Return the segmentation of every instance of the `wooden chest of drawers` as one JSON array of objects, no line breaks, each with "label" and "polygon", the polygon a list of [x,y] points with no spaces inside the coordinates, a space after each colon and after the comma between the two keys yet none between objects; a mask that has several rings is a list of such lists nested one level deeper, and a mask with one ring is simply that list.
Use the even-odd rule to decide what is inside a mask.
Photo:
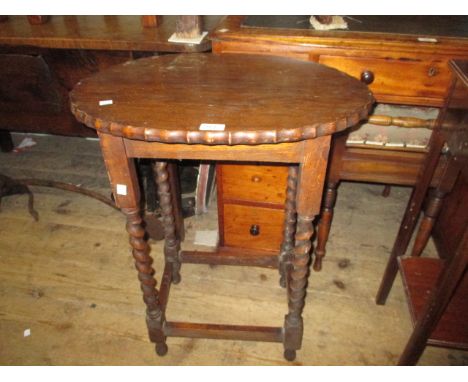
[{"label": "wooden chest of drawers", "polygon": [[220,246],[246,248],[258,250],[276,251],[280,248],[283,226],[283,214],[285,198],[285,186],[283,190],[279,185],[285,185],[287,177],[287,167],[279,165],[248,165],[225,164],[217,166],[218,192],[218,206],[220,221]]},{"label": "wooden chest of drawers", "polygon": [[447,59],[443,59],[429,56],[416,58],[407,57],[406,59],[389,57],[383,58],[350,56],[322,54],[319,58],[319,62],[347,73],[352,76],[361,79],[369,85],[370,90],[388,102],[396,96],[406,99],[414,99],[427,105],[428,101],[435,104],[439,105],[445,94],[450,83],[451,77]]}]

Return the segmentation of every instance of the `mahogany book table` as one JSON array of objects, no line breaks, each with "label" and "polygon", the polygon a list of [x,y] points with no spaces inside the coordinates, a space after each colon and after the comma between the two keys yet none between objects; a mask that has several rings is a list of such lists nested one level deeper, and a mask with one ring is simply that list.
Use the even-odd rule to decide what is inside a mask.
[{"label": "mahogany book table", "polygon": [[[365,85],[350,76],[319,64],[282,58],[241,55],[183,54],[144,58],[112,67],[79,82],[71,93],[71,110],[78,120],[97,130],[103,154],[116,202],[127,216],[127,226],[144,301],[147,307],[146,319],[150,340],[156,343],[156,353],[163,356],[167,351],[166,336],[251,340],[283,342],[285,359],[293,360],[301,346],[303,329],[302,312],[304,306],[314,218],[319,212],[328,157],[331,135],[356,124],[367,116],[374,98]],[[167,160],[188,159],[231,162],[285,163],[289,165],[285,208],[284,237],[278,253],[247,251],[184,252],[176,235],[167,168]],[[165,314],[171,283],[180,283],[180,269],[183,262],[278,267],[288,298],[288,311],[282,328],[173,322],[166,320]],[[140,195],[133,158],[157,158],[156,168],[158,189],[165,230],[165,265],[161,285],[158,291],[139,208]]]}]

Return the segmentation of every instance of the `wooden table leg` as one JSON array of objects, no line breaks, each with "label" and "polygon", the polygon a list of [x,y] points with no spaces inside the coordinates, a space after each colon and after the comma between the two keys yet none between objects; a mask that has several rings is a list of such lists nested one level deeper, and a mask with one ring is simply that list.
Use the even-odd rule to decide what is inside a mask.
[{"label": "wooden table leg", "polygon": [[[415,187],[408,202],[401,224],[382,278],[376,298],[377,305],[384,305],[389,294],[394,281],[398,272],[398,257],[405,254],[416,226],[423,201],[439,160],[440,153],[445,142],[443,135],[436,129],[432,134],[428,147],[429,151],[420,170]],[[443,117],[443,113],[439,113],[439,122]]]},{"label": "wooden table leg", "polygon": [[343,157],[346,151],[346,143],[349,133],[346,131],[336,134],[332,139],[332,153],[330,156],[327,184],[324,193],[324,198],[320,221],[318,225],[317,240],[315,251],[315,257],[313,267],[314,271],[320,271],[322,268],[322,263],[326,253],[326,247],[328,240],[334,213],[334,208],[337,197],[337,191],[340,181],[341,169],[343,162]]},{"label": "wooden table leg", "polygon": [[180,247],[180,242],[176,235],[174,213],[172,203],[171,188],[168,179],[167,162],[156,162],[155,166],[156,176],[157,176],[156,180],[158,187],[158,192],[160,199],[160,203],[163,220],[165,238],[164,253],[166,262],[171,263],[172,267],[172,283],[177,284],[181,281],[180,270],[181,265],[179,257]]},{"label": "wooden table leg", "polygon": [[286,280],[287,268],[290,264],[293,248],[294,250],[294,236],[296,224],[296,208],[295,203],[297,187],[298,167],[295,165],[291,165],[288,170],[288,174],[285,207],[285,214],[283,236],[283,240],[280,251],[279,262],[280,284],[282,287],[286,287]]},{"label": "wooden table leg", "polygon": [[295,236],[295,245],[291,260],[291,265],[288,270],[287,290],[288,298],[288,313],[285,317],[284,328],[284,357],[290,361],[295,360],[296,350],[301,348],[303,333],[303,325],[302,312],[304,308],[311,249],[311,238],[314,232],[313,221],[315,216],[319,214],[326,171],[330,141],[330,135],[313,140],[304,142],[304,151],[305,155],[299,168],[296,199],[297,217],[297,224]]},{"label": "wooden table leg", "polygon": [[126,157],[123,139],[106,134],[99,134],[101,147],[104,160],[111,183],[116,204],[126,216],[127,220],[126,227],[130,237],[130,242],[140,285],[143,295],[143,299],[146,305],[146,321],[150,340],[156,344],[156,353],[161,356],[167,353],[166,337],[163,331],[165,319],[164,312],[161,306],[157,286],[157,282],[154,276],[155,272],[152,266],[153,260],[149,254],[150,248],[145,237],[145,229],[143,228],[140,207],[140,193],[134,160]]},{"label": "wooden table leg", "polygon": [[314,231],[312,222],[313,218],[298,216],[297,229],[295,237],[296,242],[291,262],[291,269],[287,283],[288,301],[289,312],[285,317],[284,330],[285,328],[284,347],[284,357],[290,361],[294,360],[296,356],[296,350],[301,348],[303,333],[303,324],[302,313],[305,303],[306,287],[307,283],[308,269],[310,258],[311,243],[310,239]]},{"label": "wooden table leg", "polygon": [[325,192],[324,205],[322,211],[322,215],[319,224],[318,228],[317,243],[315,251],[315,258],[313,268],[316,271],[320,271],[322,268],[322,261],[325,256],[326,252],[326,244],[327,244],[332,221],[333,220],[334,208],[336,202],[337,194],[338,182],[328,182]]},{"label": "wooden table leg", "polygon": [[156,287],[157,283],[154,277],[155,270],[152,267],[153,260],[149,254],[150,249],[145,237],[145,231],[142,225],[142,220],[139,208],[122,208],[122,212],[127,216],[127,231],[130,236],[130,243],[132,247],[132,254],[135,260],[135,266],[138,272],[138,277],[143,295],[143,299],[147,307],[146,314],[146,321],[151,341],[156,343],[156,353],[161,356],[167,354],[166,338],[162,330],[163,324],[165,320],[164,315],[159,302],[159,292]]}]

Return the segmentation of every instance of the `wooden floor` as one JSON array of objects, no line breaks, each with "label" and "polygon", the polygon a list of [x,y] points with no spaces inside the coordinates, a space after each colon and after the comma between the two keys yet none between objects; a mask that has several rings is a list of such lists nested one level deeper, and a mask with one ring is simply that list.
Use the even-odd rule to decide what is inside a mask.
[{"label": "wooden floor", "polygon": [[[130,252],[122,214],[93,199],[64,191],[35,187],[35,207],[41,217],[38,223],[27,213],[27,199],[24,195],[3,198],[0,216],[0,365],[286,365],[281,344],[215,340],[168,338],[169,353],[162,358],[155,355],[154,348],[147,338],[143,304]],[[293,365],[394,365],[410,333],[411,323],[405,303],[401,281],[398,279],[385,306],[375,306],[374,297],[409,194],[408,188],[393,188],[389,198],[380,197],[382,186],[345,183],[340,189],[327,257],[322,272],[310,275],[304,318],[305,326],[303,346]],[[183,264],[182,282],[172,288],[167,315],[169,320],[281,326],[287,309],[285,293],[278,285],[277,271],[255,268]],[[0,173],[14,177],[34,177],[75,183],[109,195],[108,180],[96,141],[69,138],[33,136],[38,144],[30,150],[17,154],[0,154]],[[468,365],[468,353],[429,346],[420,361],[420,365]],[[196,230],[216,228],[216,213],[212,211],[201,218],[186,219],[187,239],[193,239]],[[158,277],[162,269],[162,242],[151,245]],[[432,242],[425,255],[436,256]],[[28,328],[31,335],[23,336]],[[15,135],[16,142],[23,137]]]}]

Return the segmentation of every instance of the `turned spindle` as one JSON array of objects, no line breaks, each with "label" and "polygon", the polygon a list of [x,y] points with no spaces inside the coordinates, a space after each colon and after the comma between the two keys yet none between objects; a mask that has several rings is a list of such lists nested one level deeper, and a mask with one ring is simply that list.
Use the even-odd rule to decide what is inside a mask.
[{"label": "turned spindle", "polygon": [[303,325],[302,312],[305,304],[305,300],[308,270],[308,266],[310,258],[311,243],[310,239],[314,232],[312,221],[313,217],[298,216],[297,221],[297,230],[295,236],[295,245],[291,261],[287,286],[288,298],[288,313],[285,317],[284,330],[284,334],[285,338],[284,343],[284,356],[287,360],[291,361],[295,359],[296,351],[301,348],[303,332]]},{"label": "turned spindle", "polygon": [[165,318],[159,302],[159,292],[157,288],[157,282],[154,276],[155,272],[152,266],[153,260],[149,254],[150,250],[149,246],[145,237],[145,231],[142,224],[143,221],[138,208],[122,208],[122,212],[126,215],[127,221],[126,228],[129,235],[132,252],[135,262],[135,267],[137,270],[144,301],[147,307],[146,314],[146,319],[150,340],[156,343],[156,350],[158,355],[164,355],[167,351],[167,347],[165,343],[166,338],[162,330],[163,325]]},{"label": "turned spindle", "polygon": [[167,169],[167,162],[156,162],[155,167],[156,177],[156,181],[158,188],[158,192],[163,222],[165,240],[164,253],[166,261],[172,265],[172,283],[177,284],[181,281],[180,272],[181,265],[179,259],[180,243],[176,235],[175,222],[172,204],[172,199],[170,185],[168,179],[169,175]]},{"label": "turned spindle", "polygon": [[294,248],[294,238],[296,223],[296,204],[295,202],[297,190],[298,166],[289,166],[286,193],[285,210],[283,236],[283,240],[280,251],[279,263],[280,283],[281,287],[286,287],[286,278],[287,268],[290,261],[292,252]]}]

